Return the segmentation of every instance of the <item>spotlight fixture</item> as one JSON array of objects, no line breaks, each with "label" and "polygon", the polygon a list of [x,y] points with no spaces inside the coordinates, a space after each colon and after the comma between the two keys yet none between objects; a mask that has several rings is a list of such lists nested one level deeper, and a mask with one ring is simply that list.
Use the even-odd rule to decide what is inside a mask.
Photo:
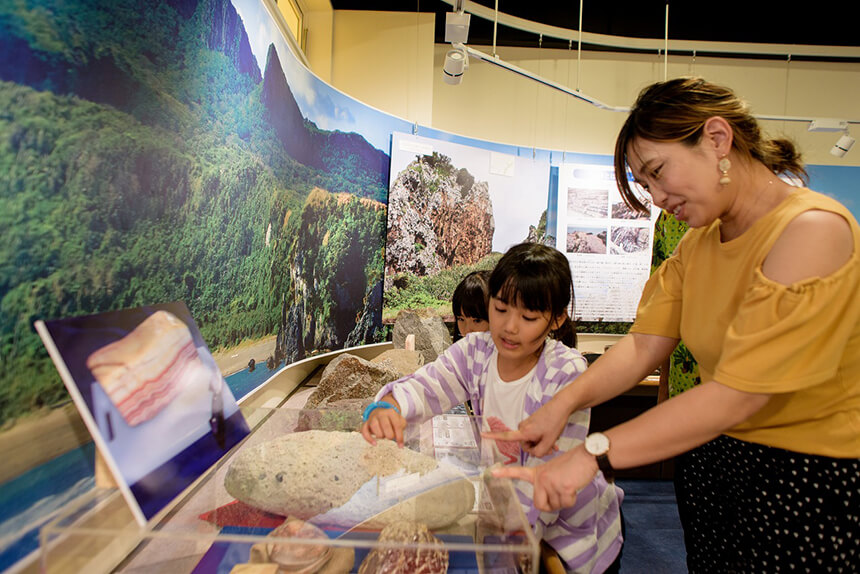
[{"label": "spotlight fixture", "polygon": [[846,131],[837,141],[833,146],[830,151],[831,154],[837,157],[844,157],[849,150],[851,149],[855,142],[855,139]]},{"label": "spotlight fixture", "polygon": [[468,65],[468,57],[464,47],[455,47],[447,52],[443,68],[443,78],[445,82],[451,85],[455,85],[460,84],[464,72]]}]

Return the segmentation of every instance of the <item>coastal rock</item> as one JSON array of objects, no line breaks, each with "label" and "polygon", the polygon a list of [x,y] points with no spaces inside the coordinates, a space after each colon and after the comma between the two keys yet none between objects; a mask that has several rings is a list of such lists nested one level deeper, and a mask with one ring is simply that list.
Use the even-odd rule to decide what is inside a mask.
[{"label": "coastal rock", "polygon": [[386,246],[386,278],[401,273],[420,275],[432,275],[452,266],[473,264],[491,252],[494,229],[493,211],[487,182],[480,182],[464,168],[457,169],[447,156],[435,152],[415,159],[397,175],[390,188],[388,208],[388,236]]},{"label": "coastal rock", "polygon": [[449,561],[449,554],[444,548],[443,543],[430,532],[426,524],[409,521],[398,521],[383,528],[378,539],[379,542],[398,542],[405,545],[417,544],[437,546],[437,548],[377,548],[371,551],[359,567],[358,574],[441,574],[447,572]]},{"label": "coastal rock", "polygon": [[373,447],[358,433],[314,431],[289,434],[239,452],[231,463],[225,478],[225,487],[228,493],[243,503],[268,512],[312,521],[317,524],[333,525],[350,528],[359,524],[368,528],[382,527],[395,521],[419,518],[431,528],[442,527],[457,521],[472,509],[475,495],[472,483],[453,467],[438,464],[435,459],[406,448],[399,448],[393,441],[381,440]]},{"label": "coastal rock", "polygon": [[360,399],[374,397],[379,390],[387,383],[397,379],[401,376],[393,367],[385,363],[374,363],[348,353],[344,353],[331,360],[324,370],[316,389],[309,398],[305,406],[309,409],[324,407],[330,402],[346,399]]},{"label": "coastal rock", "polygon": [[406,339],[409,334],[415,334],[415,351],[421,354],[426,362],[432,362],[452,344],[451,334],[441,317],[437,316],[425,316],[409,310],[398,313],[394,326],[392,338],[394,347],[400,349],[404,348]]},{"label": "coastal rock", "polygon": [[587,231],[576,230],[567,232],[566,251],[569,253],[589,253],[606,254],[606,231],[604,230],[595,233]]}]

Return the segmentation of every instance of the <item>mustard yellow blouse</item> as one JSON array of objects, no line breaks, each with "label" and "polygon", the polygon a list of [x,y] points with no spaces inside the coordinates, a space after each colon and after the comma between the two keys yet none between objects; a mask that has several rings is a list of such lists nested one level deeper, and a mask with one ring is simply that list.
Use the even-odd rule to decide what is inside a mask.
[{"label": "mustard yellow blouse", "polygon": [[[682,338],[698,361],[703,382],[714,380],[738,390],[774,394],[766,406],[748,420],[725,433],[739,439],[798,452],[845,458],[860,457],[860,254],[860,226],[848,210],[837,201],[807,189],[798,189],[738,238],[721,243],[719,222],[690,231],[679,245],[675,255],[666,261],[646,284],[631,332]],[[854,235],[854,252],[849,262],[828,277],[807,279],[788,286],[771,281],[761,273],[761,264],[788,223],[801,212],[816,209],[834,212],[848,220]]]}]

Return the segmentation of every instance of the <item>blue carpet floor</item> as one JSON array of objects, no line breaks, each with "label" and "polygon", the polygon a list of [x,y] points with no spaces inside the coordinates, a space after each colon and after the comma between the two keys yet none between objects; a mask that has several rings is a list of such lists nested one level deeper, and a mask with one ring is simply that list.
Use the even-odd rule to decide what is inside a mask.
[{"label": "blue carpet floor", "polygon": [[670,480],[627,480],[618,480],[618,485],[624,490],[625,496],[622,507],[626,529],[626,540],[624,545],[621,566],[621,574],[683,574],[687,572],[683,533],[678,515],[673,484]]}]

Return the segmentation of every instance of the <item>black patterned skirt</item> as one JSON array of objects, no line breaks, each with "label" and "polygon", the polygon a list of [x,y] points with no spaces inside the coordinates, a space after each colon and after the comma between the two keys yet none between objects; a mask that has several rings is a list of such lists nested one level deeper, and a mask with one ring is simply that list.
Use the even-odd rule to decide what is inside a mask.
[{"label": "black patterned skirt", "polygon": [[844,459],[799,453],[739,440],[724,435],[676,458],[675,477],[676,496],[685,538],[688,568],[691,573],[850,572],[860,571],[860,459]]}]

